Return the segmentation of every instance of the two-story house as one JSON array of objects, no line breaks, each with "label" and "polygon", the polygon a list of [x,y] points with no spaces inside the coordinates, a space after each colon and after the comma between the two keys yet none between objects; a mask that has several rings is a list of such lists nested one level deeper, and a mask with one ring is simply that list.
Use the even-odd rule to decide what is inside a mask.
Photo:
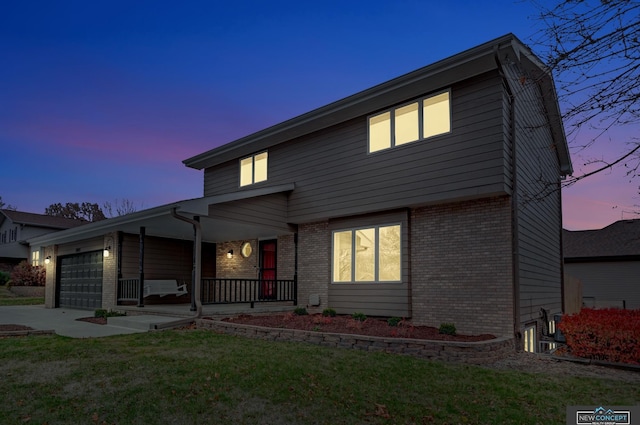
[{"label": "two-story house", "polygon": [[[416,324],[437,326],[453,322],[461,333],[484,333],[515,337],[519,346],[532,351],[542,327],[541,308],[552,314],[562,312],[562,233],[560,178],[573,172],[551,75],[535,55],[514,36],[510,34],[183,161],[185,165],[204,172],[204,197],[162,206],[30,241],[33,245],[50,251],[57,260],[57,272],[48,274],[47,305],[94,306],[110,307],[138,298],[138,304],[155,300],[142,297],[142,281],[168,278],[188,284],[194,310],[208,303],[290,301],[315,311],[333,307],[338,313],[409,318]],[[81,257],[95,265],[93,302],[67,300],[86,296],[67,285],[72,262]],[[187,297],[168,295],[163,302],[185,302]]]},{"label": "two-story house", "polygon": [[41,255],[40,251],[36,249],[31,251],[31,258],[29,245],[26,241],[31,238],[42,235],[82,225],[84,222],[64,218],[26,212],[9,209],[0,209],[0,270],[10,272],[20,261],[29,260],[31,264],[36,266],[44,264],[44,259]]},{"label": "two-story house", "polygon": [[615,308],[640,309],[640,219],[617,221],[601,229],[572,231],[564,230],[563,235],[564,259],[565,273],[581,281],[583,306],[593,308]]}]

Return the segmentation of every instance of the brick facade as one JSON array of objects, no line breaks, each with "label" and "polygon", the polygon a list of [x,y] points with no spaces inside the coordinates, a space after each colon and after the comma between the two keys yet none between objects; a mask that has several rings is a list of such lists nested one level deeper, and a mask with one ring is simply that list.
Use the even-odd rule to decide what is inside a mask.
[{"label": "brick facade", "polygon": [[112,233],[104,235],[104,247],[111,246],[110,252],[108,257],[103,257],[102,306],[103,309],[115,309],[117,305],[117,287],[118,283],[117,268],[118,241],[116,233]]},{"label": "brick facade", "polygon": [[459,332],[475,334],[490,333],[499,336],[513,336],[513,279],[511,245],[511,212],[509,198],[502,197],[424,207],[412,210],[411,219],[412,306],[413,320],[416,324],[438,327],[442,323],[454,323]]},{"label": "brick facade", "polygon": [[[252,254],[246,258],[241,255],[241,247],[245,240],[231,241],[216,244],[216,278],[258,279],[259,265],[258,240],[253,240],[249,241],[252,248]],[[227,253],[233,249],[233,258],[227,258]]]},{"label": "brick facade", "polygon": [[[328,306],[328,299],[330,264],[330,240],[328,226],[328,221],[319,222],[300,225],[298,231],[299,238],[298,249],[299,266],[298,287],[298,304],[302,307],[307,307],[310,313],[320,312]],[[311,294],[320,296],[320,305],[316,307],[309,306],[309,297]]]}]

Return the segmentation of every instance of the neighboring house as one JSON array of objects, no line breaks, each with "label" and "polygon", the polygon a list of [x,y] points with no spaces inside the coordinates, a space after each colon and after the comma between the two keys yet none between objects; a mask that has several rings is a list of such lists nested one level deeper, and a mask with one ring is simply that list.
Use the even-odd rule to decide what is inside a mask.
[{"label": "neighboring house", "polygon": [[32,265],[42,265],[44,260],[38,248],[30,252],[29,244],[26,241],[27,239],[78,226],[84,224],[84,222],[64,218],[19,211],[8,209],[0,209],[0,270],[10,272],[16,264],[24,260],[29,260]]},{"label": "neighboring house", "polygon": [[634,220],[621,220],[601,229],[595,230],[573,231],[563,230],[563,239],[565,270],[566,274],[578,279],[582,282],[583,306],[596,308],[614,307],[632,309],[640,309],[640,219]]},{"label": "neighboring house", "polygon": [[[454,323],[460,333],[487,333],[516,338],[517,345],[533,351],[543,327],[541,308],[552,314],[562,312],[562,269],[560,179],[573,172],[551,76],[527,47],[510,34],[186,160],[184,165],[204,172],[204,197],[146,210],[30,241],[33,246],[51,252],[57,264],[47,276],[47,306],[110,307],[140,298],[140,281],[166,279],[189,284],[193,310],[203,304],[289,300],[315,311],[333,307],[338,313],[404,317],[424,326]],[[78,267],[95,271],[81,291],[69,276]],[[188,302],[184,296],[145,297],[137,303]]]}]

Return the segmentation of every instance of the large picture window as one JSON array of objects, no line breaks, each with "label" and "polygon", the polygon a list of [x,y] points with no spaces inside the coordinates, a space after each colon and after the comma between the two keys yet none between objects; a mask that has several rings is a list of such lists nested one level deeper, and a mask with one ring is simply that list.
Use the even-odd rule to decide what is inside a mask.
[{"label": "large picture window", "polygon": [[267,180],[267,174],[268,152],[263,152],[240,160],[240,186],[244,186],[249,185]]},{"label": "large picture window", "polygon": [[369,153],[374,152],[450,132],[451,128],[450,99],[450,91],[421,99],[412,103],[395,108],[369,117]]},{"label": "large picture window", "polygon": [[332,247],[333,259],[333,283],[370,282],[399,282],[401,278],[401,226],[397,224],[363,228],[334,231]]}]

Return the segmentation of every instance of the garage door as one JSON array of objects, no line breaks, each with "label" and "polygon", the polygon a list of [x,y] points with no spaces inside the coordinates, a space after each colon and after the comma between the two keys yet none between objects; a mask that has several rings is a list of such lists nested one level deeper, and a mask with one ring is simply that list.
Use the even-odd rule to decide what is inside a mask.
[{"label": "garage door", "polygon": [[86,309],[96,309],[101,308],[102,300],[103,251],[95,251],[60,258],[59,263],[58,286],[58,307],[64,307]]}]

